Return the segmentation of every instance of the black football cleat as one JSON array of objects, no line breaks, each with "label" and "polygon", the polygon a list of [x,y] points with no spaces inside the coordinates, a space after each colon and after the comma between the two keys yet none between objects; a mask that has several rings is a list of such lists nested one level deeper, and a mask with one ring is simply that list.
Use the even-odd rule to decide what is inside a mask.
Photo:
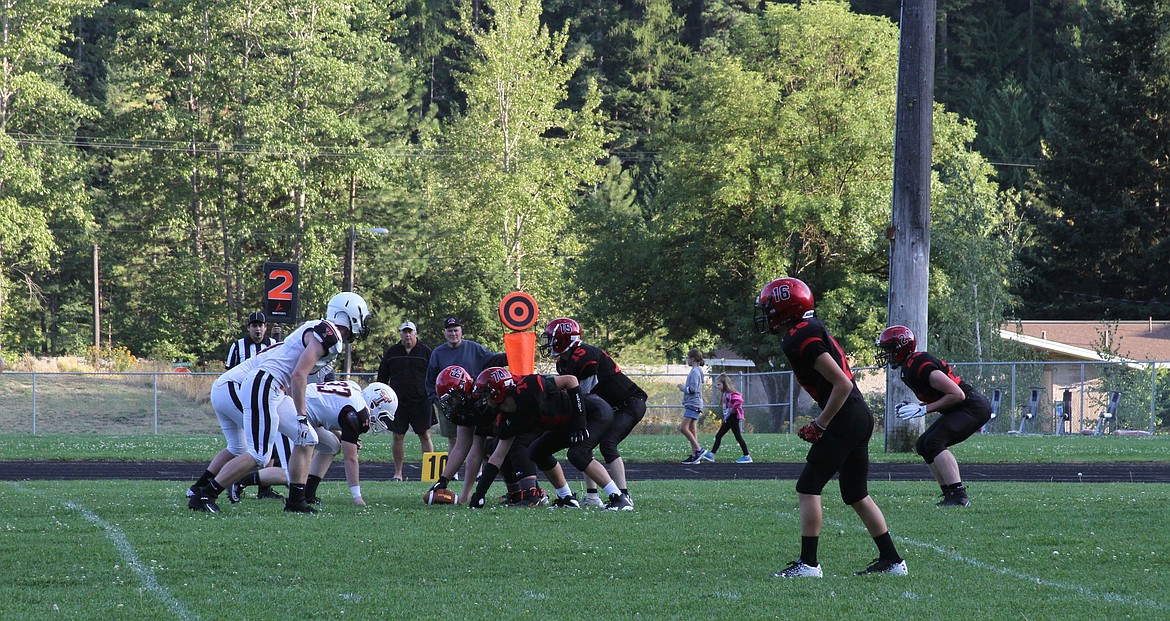
[{"label": "black football cleat", "polygon": [[969,498],[965,487],[960,487],[959,489],[944,491],[942,500],[935,505],[937,506],[970,506],[971,502]]},{"label": "black football cleat", "polygon": [[219,513],[220,511],[213,498],[205,494],[197,493],[188,500],[188,506],[191,510],[212,513]]},{"label": "black football cleat", "polygon": [[244,495],[245,486],[237,482],[232,484],[227,490],[227,494],[229,501],[233,504],[239,503]]},{"label": "black football cleat", "polygon": [[264,499],[283,500],[284,496],[274,490],[269,486],[262,486],[258,488],[256,496],[259,499]]},{"label": "black football cleat", "polygon": [[318,513],[318,510],[310,505],[307,501],[303,500],[297,503],[287,500],[286,499],[284,507],[284,512],[290,512],[308,514],[314,514]]}]

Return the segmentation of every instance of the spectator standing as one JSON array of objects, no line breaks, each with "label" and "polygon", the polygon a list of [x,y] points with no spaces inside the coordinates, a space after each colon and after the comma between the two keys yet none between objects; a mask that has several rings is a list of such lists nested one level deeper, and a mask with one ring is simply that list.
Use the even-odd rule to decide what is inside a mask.
[{"label": "spectator standing", "polygon": [[[477,377],[480,372],[489,367],[508,365],[506,354],[493,352],[477,342],[463,338],[462,322],[456,317],[448,317],[444,322],[444,344],[436,346],[431,353],[426,375],[425,384],[429,400],[433,407],[437,402],[436,381],[440,372],[450,366],[461,366],[471,377]],[[456,445],[457,426],[444,416],[439,416],[438,420],[441,434],[448,439],[448,451]]]},{"label": "spectator standing", "polygon": [[225,370],[229,370],[244,361],[254,356],[264,349],[272,345],[276,342],[267,336],[267,329],[266,317],[263,312],[257,311],[249,315],[246,329],[247,335],[237,340],[230,346],[227,358],[225,362]]},{"label": "spectator standing", "polygon": [[698,423],[704,406],[702,392],[705,377],[702,368],[704,361],[703,355],[697,348],[693,348],[687,353],[686,362],[690,369],[685,383],[678,384],[678,388],[682,393],[683,416],[679,430],[689,442],[692,450],[689,456],[680,463],[686,464],[697,464],[704,460],[714,462],[714,455],[702,448],[698,440]]},{"label": "spectator standing", "polygon": [[392,454],[394,469],[393,481],[403,481],[404,441],[407,431],[412,430],[419,438],[423,453],[434,451],[430,429],[436,418],[428,397],[426,377],[432,349],[418,339],[416,324],[410,321],[404,321],[399,328],[400,341],[385,350],[377,374],[377,381],[389,385],[398,396],[398,409],[395,417],[389,428],[393,435]]},{"label": "spectator standing", "polygon": [[735,388],[730,378],[725,373],[721,373],[717,378],[716,382],[722,394],[722,422],[720,428],[717,432],[712,446],[709,452],[713,456],[718,453],[723,437],[731,430],[742,451],[742,455],[735,463],[753,463],[747,444],[742,434],[742,427],[744,419],[743,402],[742,396]]}]

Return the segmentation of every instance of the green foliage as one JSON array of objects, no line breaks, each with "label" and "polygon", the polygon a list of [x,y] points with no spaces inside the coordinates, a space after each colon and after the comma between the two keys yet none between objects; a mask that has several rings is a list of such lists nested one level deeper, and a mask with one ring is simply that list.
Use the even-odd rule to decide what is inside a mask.
[{"label": "green foliage", "polygon": [[0,9],[4,37],[0,38],[0,204],[0,340],[12,351],[48,351],[60,327],[77,317],[62,312],[67,300],[83,295],[85,290],[60,269],[62,260],[84,245],[85,231],[92,226],[85,180],[89,174],[80,151],[71,147],[79,125],[97,113],[70,92],[67,82],[68,57],[62,51],[75,42],[69,26],[76,17],[86,14],[99,4],[92,0],[65,0],[51,3],[9,3]]},{"label": "green foliage", "polygon": [[1028,215],[1037,221],[1037,242],[1026,249],[1025,262],[1033,272],[1026,311],[1036,317],[1059,315],[1062,319],[1139,319],[1165,314],[1170,305],[1170,282],[1163,267],[1167,261],[1168,209],[1164,188],[1170,183],[1170,168],[1165,147],[1170,115],[1166,114],[1165,88],[1170,82],[1170,65],[1165,58],[1167,8],[1165,3],[1136,0],[1105,3],[1076,3],[1068,7],[1068,19],[1078,26],[1063,30],[1057,46],[1063,58],[1049,84],[1043,161],[1027,196],[1032,204]]},{"label": "green foliage", "polygon": [[600,180],[603,169],[595,163],[605,154],[602,147],[608,137],[598,111],[600,96],[594,88],[587,91],[579,104],[570,103],[567,87],[580,59],[563,54],[568,40],[566,32],[551,32],[541,24],[541,3],[528,0],[503,0],[491,4],[491,18],[480,25],[469,8],[461,13],[460,31],[470,42],[470,53],[479,59],[456,77],[467,100],[465,109],[442,132],[429,138],[428,147],[446,154],[426,176],[425,182],[434,199],[428,206],[434,247],[447,249],[447,261],[425,272],[434,296],[447,302],[441,312],[472,317],[478,327],[489,323],[501,296],[511,290],[525,290],[536,298],[549,318],[572,305],[572,290],[564,287],[565,259],[579,249],[569,227],[571,210],[579,201],[583,189]]}]

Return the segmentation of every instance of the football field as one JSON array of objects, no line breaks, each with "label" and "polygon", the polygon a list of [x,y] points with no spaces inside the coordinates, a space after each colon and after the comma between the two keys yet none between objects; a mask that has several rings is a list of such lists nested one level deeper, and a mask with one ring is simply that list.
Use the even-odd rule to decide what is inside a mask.
[{"label": "football field", "polygon": [[664,480],[637,483],[634,512],[536,509],[426,507],[419,501],[427,483],[367,483],[365,509],[352,506],[343,482],[329,479],[321,488],[324,510],[318,517],[283,513],[279,502],[249,498],[217,515],[188,512],[182,493],[188,483],[168,481],[0,481],[1,619],[688,619],[1095,620],[1170,618],[1169,547],[1163,524],[1170,501],[1170,485],[1162,483],[972,483],[973,507],[936,509],[937,487],[929,482],[873,482],[870,487],[909,566],[909,576],[853,576],[876,556],[875,547],[850,509],[840,504],[835,481],[826,490],[820,561],[827,575],[822,579],[777,580],[768,576],[796,557],[799,543],[795,494],[791,480],[719,481]]}]

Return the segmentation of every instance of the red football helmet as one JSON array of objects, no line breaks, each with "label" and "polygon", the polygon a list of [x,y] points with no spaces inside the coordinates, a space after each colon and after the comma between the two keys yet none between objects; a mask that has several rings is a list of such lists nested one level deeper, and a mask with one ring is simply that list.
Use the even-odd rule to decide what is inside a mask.
[{"label": "red football helmet", "polygon": [[437,377],[436,382],[436,394],[440,398],[450,395],[460,394],[466,396],[471,396],[474,381],[463,367],[456,365],[451,365],[442,370]]},{"label": "red football helmet", "polygon": [[769,332],[774,334],[782,332],[791,323],[808,316],[814,310],[814,300],[810,289],[802,280],[788,277],[772,281],[763,288],[756,301],[755,324],[760,333]]},{"label": "red football helmet", "polygon": [[556,359],[563,353],[582,344],[582,334],[580,326],[576,321],[570,318],[562,317],[550,321],[541,335],[544,342],[540,347],[549,358]]},{"label": "red football helmet", "polygon": [[903,364],[906,360],[916,349],[916,341],[913,332],[907,327],[900,325],[894,325],[883,330],[876,341],[879,351],[876,358],[877,364],[881,366],[888,364],[894,369]]},{"label": "red football helmet", "polygon": [[510,370],[503,367],[489,367],[481,372],[474,382],[473,393],[477,399],[486,399],[495,404],[501,404],[515,386],[515,379]]}]

